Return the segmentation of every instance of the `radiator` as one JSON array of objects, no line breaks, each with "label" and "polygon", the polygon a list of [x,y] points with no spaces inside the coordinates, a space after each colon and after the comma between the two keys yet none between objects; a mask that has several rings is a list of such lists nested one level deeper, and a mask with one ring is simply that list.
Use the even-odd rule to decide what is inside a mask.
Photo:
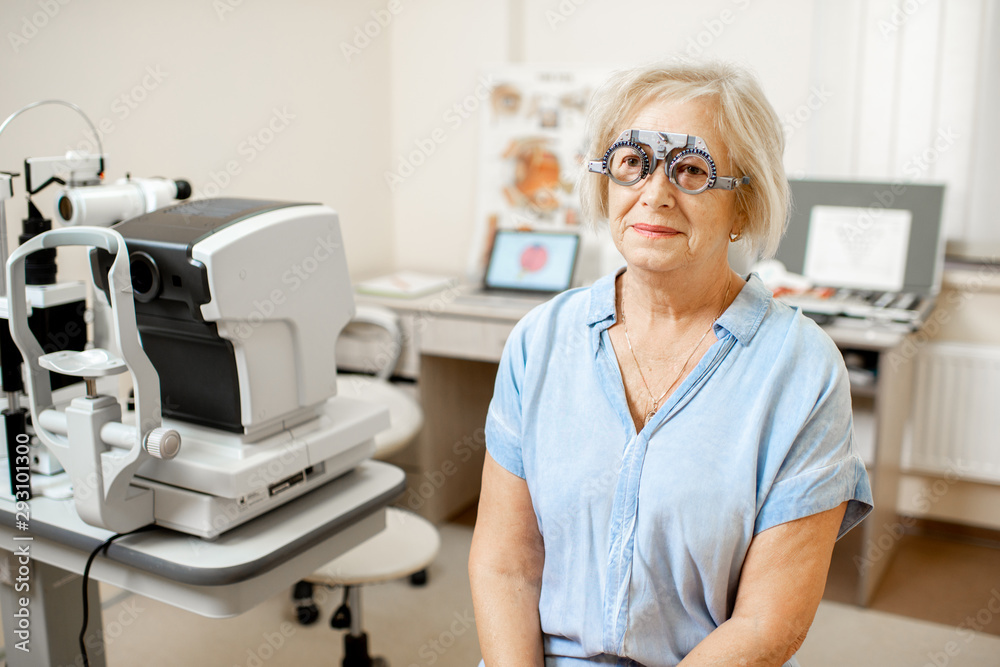
[{"label": "radiator", "polygon": [[945,343],[928,343],[922,347],[916,360],[916,379],[911,437],[904,441],[902,463],[905,470],[927,473],[996,484],[1000,484],[1000,346],[975,344]]}]

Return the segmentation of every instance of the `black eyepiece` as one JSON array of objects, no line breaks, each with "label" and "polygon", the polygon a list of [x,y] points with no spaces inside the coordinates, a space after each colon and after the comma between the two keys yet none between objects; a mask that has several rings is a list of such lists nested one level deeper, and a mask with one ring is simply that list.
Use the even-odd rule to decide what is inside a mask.
[{"label": "black eyepiece", "polygon": [[57,208],[60,218],[64,221],[68,221],[72,219],[74,214],[74,209],[72,201],[67,195],[64,194],[59,197],[57,204]]},{"label": "black eyepiece", "polygon": [[130,271],[134,299],[141,303],[148,303],[157,297],[161,290],[161,282],[159,270],[154,259],[145,252],[135,252],[130,255]]},{"label": "black eyepiece", "polygon": [[187,200],[192,194],[192,188],[189,182],[185,180],[179,179],[175,181],[177,192],[176,198],[179,200]]}]

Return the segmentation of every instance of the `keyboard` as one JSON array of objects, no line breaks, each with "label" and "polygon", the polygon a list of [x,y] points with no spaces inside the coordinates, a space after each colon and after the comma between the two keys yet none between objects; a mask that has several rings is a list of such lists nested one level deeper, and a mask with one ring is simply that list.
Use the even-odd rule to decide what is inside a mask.
[{"label": "keyboard", "polygon": [[909,324],[915,329],[923,322],[933,306],[933,298],[916,293],[821,287],[798,293],[777,290],[775,297],[793,307],[799,307],[805,314],[853,318],[885,322],[896,322]]}]

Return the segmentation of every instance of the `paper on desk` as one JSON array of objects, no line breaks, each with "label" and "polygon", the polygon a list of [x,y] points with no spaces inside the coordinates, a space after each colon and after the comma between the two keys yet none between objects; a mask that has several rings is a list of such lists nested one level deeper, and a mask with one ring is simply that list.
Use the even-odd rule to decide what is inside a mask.
[{"label": "paper on desk", "polygon": [[431,275],[409,271],[400,271],[395,273],[360,282],[356,286],[356,290],[360,293],[382,296],[401,297],[415,297],[433,293],[443,290],[455,282],[454,278],[445,276]]},{"label": "paper on desk", "polygon": [[814,206],[811,212],[803,272],[806,277],[820,285],[890,291],[901,291],[904,284],[906,260],[912,217],[910,210],[829,206]]}]

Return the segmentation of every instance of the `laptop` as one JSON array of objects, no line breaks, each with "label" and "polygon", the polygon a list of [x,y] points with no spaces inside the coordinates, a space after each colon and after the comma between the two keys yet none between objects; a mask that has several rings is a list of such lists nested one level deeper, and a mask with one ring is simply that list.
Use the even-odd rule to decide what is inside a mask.
[{"label": "laptop", "polygon": [[457,298],[459,302],[480,304],[495,303],[504,306],[506,301],[513,306],[540,303],[571,287],[579,251],[580,237],[576,232],[532,231],[508,229],[500,229],[495,232],[482,284],[468,293]]},{"label": "laptop", "polygon": [[920,327],[930,313],[940,289],[944,260],[944,242],[942,230],[943,185],[805,180],[794,180],[790,182],[792,194],[792,212],[788,229],[776,256],[789,272],[805,276],[814,286],[807,290],[777,290],[775,296],[823,324],[834,322],[839,325],[878,326],[900,331],[911,331]]}]

